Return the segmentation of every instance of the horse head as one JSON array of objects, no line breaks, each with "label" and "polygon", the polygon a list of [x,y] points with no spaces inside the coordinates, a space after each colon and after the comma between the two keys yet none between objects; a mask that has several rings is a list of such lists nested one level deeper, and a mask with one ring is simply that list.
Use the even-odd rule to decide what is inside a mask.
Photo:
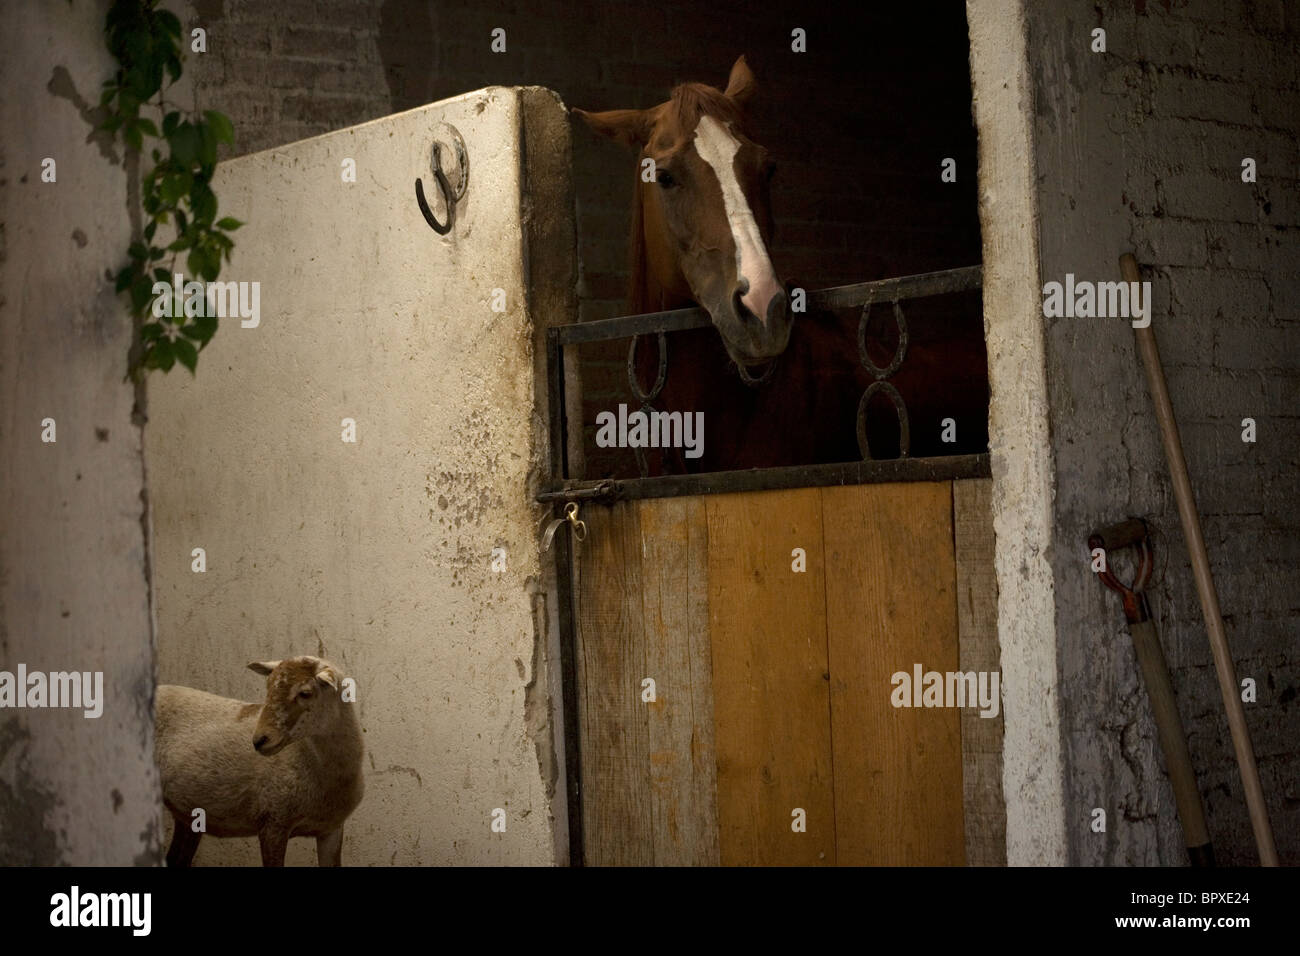
[{"label": "horse head", "polygon": [[792,328],[788,297],[777,277],[766,250],[772,227],[768,184],[775,167],[767,151],[747,136],[744,107],[756,87],[753,74],[742,55],[733,65],[725,92],[699,82],[676,86],[667,102],[646,110],[624,109],[595,113],[573,109],[592,129],[639,152],[636,215],[644,259],[638,261],[643,307],[670,308],[694,302],[707,309],[732,361],[744,370],[772,361],[786,349]]}]

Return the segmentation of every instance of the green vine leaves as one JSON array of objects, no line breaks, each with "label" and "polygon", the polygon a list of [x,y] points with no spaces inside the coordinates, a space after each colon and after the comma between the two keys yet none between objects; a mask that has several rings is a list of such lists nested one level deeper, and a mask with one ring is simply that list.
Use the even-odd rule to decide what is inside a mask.
[{"label": "green vine leaves", "polygon": [[[105,118],[100,127],[137,154],[144,152],[146,136],[164,141],[168,154],[156,146],[149,151],[154,164],[142,178],[140,195],[146,223],[128,249],[129,263],[116,273],[116,292],[128,294],[136,330],[128,365],[128,376],[140,382],[149,369],[168,371],[178,362],[194,373],[199,353],[216,333],[218,321],[199,294],[182,297],[182,287],[172,287],[177,257],[183,252],[189,279],[217,280],[223,257],[228,264],[234,243],[228,234],[243,224],[232,217],[217,218],[218,201],[211,187],[219,143],[234,144],[233,126],[226,116],[212,109],[198,113],[169,108],[164,90],[182,76],[181,22],[172,12],[158,8],[158,0],[114,0],[106,19],[106,44],[119,66],[115,76],[104,83],[100,104]],[[166,244],[158,234],[159,226],[171,226],[173,238]],[[162,132],[142,109],[162,115]],[[154,294],[160,282],[171,291]]]}]

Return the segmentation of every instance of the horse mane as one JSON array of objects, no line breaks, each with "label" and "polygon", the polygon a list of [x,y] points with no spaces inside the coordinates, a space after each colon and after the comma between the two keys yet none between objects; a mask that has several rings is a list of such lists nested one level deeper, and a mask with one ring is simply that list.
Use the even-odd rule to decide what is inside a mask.
[{"label": "horse mane", "polygon": [[630,261],[629,314],[642,314],[653,309],[646,280],[647,276],[646,249],[643,227],[642,191],[643,185],[638,174],[634,183],[634,196],[631,232],[629,243]]},{"label": "horse mane", "polygon": [[[702,116],[711,116],[724,123],[742,125],[744,120],[743,112],[737,103],[720,90],[703,83],[681,83],[672,89],[666,108],[671,110],[679,130],[694,130]],[[629,247],[630,253],[630,276],[629,307],[633,315],[661,309],[662,303],[651,300],[649,295],[642,205],[644,184],[638,175],[635,182],[633,215]]]},{"label": "horse mane", "polygon": [[742,123],[743,114],[738,104],[724,93],[704,83],[684,83],[673,88],[669,102],[670,108],[674,110],[678,124],[682,129],[693,130],[702,115],[711,116],[725,123]]}]

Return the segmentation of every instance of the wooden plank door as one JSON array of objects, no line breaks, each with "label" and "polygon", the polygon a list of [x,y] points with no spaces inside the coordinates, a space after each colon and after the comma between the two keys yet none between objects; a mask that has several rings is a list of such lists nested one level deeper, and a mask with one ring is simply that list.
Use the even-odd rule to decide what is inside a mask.
[{"label": "wooden plank door", "polygon": [[[724,865],[815,865],[836,863],[835,823],[826,636],[826,598],[822,556],[822,513],[819,489],[717,495],[707,499],[709,538],[709,600],[712,647],[721,860]],[[795,570],[795,549],[805,552],[806,570]]]},{"label": "wooden plank door", "polygon": [[827,627],[830,654],[832,730],[834,745],[837,846],[841,863],[857,865],[962,865],[964,861],[960,711],[950,707],[895,707],[893,675],[902,672],[911,680],[917,663],[923,672],[956,672],[959,664],[951,489],[948,481],[827,488],[822,493],[825,522]]},{"label": "wooden plank door", "polygon": [[[724,864],[728,865],[961,864],[964,860],[962,713],[953,708],[899,708],[890,703],[895,672],[959,670],[957,579],[951,482],[799,489],[627,502],[584,509],[589,532],[576,563],[579,710],[586,857],[591,864]],[[654,680],[654,700],[645,700],[645,679]]]},{"label": "wooden plank door", "polygon": [[[703,498],[681,498],[626,502],[583,510],[589,534],[578,550],[575,573],[579,737],[582,759],[584,854],[591,865],[717,865],[718,843],[707,590],[707,535]],[[654,680],[652,701],[644,683]]]}]

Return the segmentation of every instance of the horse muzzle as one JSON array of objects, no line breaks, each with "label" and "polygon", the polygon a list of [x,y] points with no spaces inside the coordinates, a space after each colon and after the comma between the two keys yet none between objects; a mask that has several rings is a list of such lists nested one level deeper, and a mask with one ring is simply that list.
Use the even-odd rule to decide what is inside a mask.
[{"label": "horse muzzle", "polygon": [[733,297],[732,306],[738,327],[734,336],[724,336],[730,356],[739,365],[760,365],[781,356],[788,345],[792,326],[788,296],[784,290],[778,289],[767,301],[765,317],[761,320],[744,304],[740,290]]}]

